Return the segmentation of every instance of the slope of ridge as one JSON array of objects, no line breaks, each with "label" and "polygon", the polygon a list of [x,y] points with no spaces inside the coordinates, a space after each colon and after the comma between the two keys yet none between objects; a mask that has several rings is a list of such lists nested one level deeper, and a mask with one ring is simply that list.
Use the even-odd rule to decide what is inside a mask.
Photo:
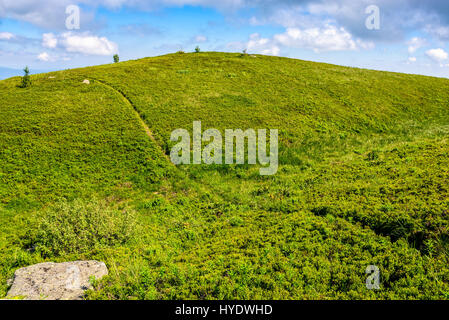
[{"label": "slope of ridge", "polygon": [[199,54],[176,54],[72,71],[93,75],[113,84],[125,93],[146,120],[158,140],[166,146],[170,133],[177,128],[191,128],[193,121],[201,120],[205,128],[279,128],[281,141],[298,155],[319,156],[322,150],[336,144],[344,144],[351,139],[360,140],[390,133],[413,136],[415,130],[428,129],[431,123],[436,126],[448,124],[447,102],[449,97],[449,80],[429,77],[357,69],[284,58],[260,56],[242,56],[238,54],[203,53]]},{"label": "slope of ridge", "polygon": [[[148,177],[154,176],[151,173],[160,158],[155,144],[151,143],[144,133],[144,128],[139,126],[139,118],[132,112],[132,107],[124,102],[121,96],[97,84],[85,85],[80,78],[65,77],[52,79],[42,75],[33,78],[34,82],[31,88],[22,90],[16,88],[17,80],[12,79],[1,83],[1,123],[0,127],[1,143],[2,178],[4,183],[0,192],[0,198],[6,203],[26,201],[27,195],[35,194],[38,198],[47,197],[51,199],[59,195],[59,187],[67,188],[80,193],[80,185],[87,191],[98,190],[100,185],[109,185],[115,181],[141,179],[140,174],[146,171]],[[36,193],[29,191],[34,188]]]},{"label": "slope of ridge", "polygon": [[[175,54],[120,63],[33,76],[33,87],[26,89],[17,88],[18,77],[0,82],[0,182],[0,295],[8,290],[6,281],[17,268],[37,262],[94,259],[105,261],[112,273],[87,296],[92,299],[393,299],[439,299],[449,297],[448,179],[449,175],[449,81],[444,79],[356,69],[283,58],[222,53]],[[280,129],[280,166],[277,175],[261,178],[256,167],[246,165],[218,166],[171,166],[156,143],[168,154],[171,145],[169,133],[178,128],[192,129],[192,121],[202,121],[203,129]],[[107,205],[122,210],[125,205],[132,207],[138,215],[137,236],[128,242],[75,248],[71,242],[55,240],[60,251],[49,245],[35,247],[36,233],[53,236],[68,226],[63,221],[44,230],[38,229],[43,215],[63,198],[88,201],[93,197],[106,198]],[[375,264],[381,271],[381,290],[367,290],[365,268]],[[98,80],[87,86],[80,83],[86,78]],[[144,131],[138,115],[149,129]],[[149,130],[154,134],[154,141],[147,136]]]}]

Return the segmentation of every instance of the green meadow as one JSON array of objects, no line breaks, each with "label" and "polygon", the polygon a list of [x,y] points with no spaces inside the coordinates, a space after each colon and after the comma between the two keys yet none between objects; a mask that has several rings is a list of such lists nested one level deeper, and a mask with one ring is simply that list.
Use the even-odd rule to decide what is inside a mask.
[{"label": "green meadow", "polygon": [[[178,53],[157,57],[31,76],[32,86],[22,89],[20,76],[0,81],[0,297],[6,295],[10,278],[18,268],[45,261],[100,260],[106,262],[110,275],[94,284],[85,299],[448,299],[449,292],[449,80],[429,77],[358,69],[277,57],[226,53]],[[179,127],[192,131],[193,121],[201,121],[203,129],[279,129],[279,171],[273,176],[260,176],[258,165],[174,165],[169,161],[171,132]],[[368,290],[365,284],[369,264],[380,268],[380,290]]]}]

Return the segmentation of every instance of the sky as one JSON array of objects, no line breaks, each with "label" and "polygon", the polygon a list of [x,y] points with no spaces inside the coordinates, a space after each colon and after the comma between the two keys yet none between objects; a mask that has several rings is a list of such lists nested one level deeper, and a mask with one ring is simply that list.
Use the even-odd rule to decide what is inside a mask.
[{"label": "sky", "polygon": [[363,68],[428,75],[440,77],[449,77],[449,0],[441,0],[261,0],[43,0],[0,0],[0,79],[19,73],[25,66],[29,66],[33,73],[110,63],[114,54],[118,54],[121,61],[165,54],[182,50],[186,52],[193,51],[197,45],[204,51],[243,52],[280,56]]}]

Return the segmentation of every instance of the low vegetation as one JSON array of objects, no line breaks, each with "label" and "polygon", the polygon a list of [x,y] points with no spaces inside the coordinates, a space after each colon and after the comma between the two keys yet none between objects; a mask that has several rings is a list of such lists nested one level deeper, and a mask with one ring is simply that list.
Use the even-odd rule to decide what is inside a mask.
[{"label": "low vegetation", "polygon": [[[0,82],[0,295],[7,294],[7,280],[17,268],[44,261],[95,259],[105,261],[111,273],[87,295],[91,299],[449,299],[449,190],[447,184],[449,177],[449,81],[445,79],[356,69],[283,58],[256,55],[204,52],[200,54],[175,54],[108,65],[31,76],[34,85],[25,90],[18,88],[22,78],[13,78]],[[167,159],[171,146],[170,133],[177,128],[192,130],[192,121],[201,121],[204,129],[279,129],[280,153],[278,174],[262,178],[257,167],[247,165],[173,166]],[[381,290],[368,290],[365,285],[367,265],[377,265],[381,271]],[[141,125],[136,113],[151,130],[151,138]],[[90,85],[81,84],[84,79],[92,80]]]},{"label": "low vegetation", "polygon": [[79,253],[88,252],[94,249],[124,244],[133,239],[137,231],[136,219],[134,211],[130,210],[119,210],[111,208],[105,201],[94,200],[87,202],[77,200],[72,203],[68,203],[64,201],[56,204],[53,208],[46,210],[42,216],[38,219],[39,223],[36,229],[36,235],[33,237],[26,236],[31,240],[32,249],[37,251],[44,257],[58,256],[69,253]]}]

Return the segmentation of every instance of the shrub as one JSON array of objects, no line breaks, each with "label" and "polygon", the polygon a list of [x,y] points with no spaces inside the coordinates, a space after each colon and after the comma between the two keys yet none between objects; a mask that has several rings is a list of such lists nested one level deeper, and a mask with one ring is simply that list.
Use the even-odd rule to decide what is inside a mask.
[{"label": "shrub", "polygon": [[374,161],[379,159],[379,153],[376,151],[372,151],[368,153],[367,158],[368,161]]},{"label": "shrub", "polygon": [[81,252],[85,252],[95,248],[107,246],[112,246],[126,243],[134,237],[136,225],[136,219],[134,211],[128,210],[121,211],[110,207],[105,201],[93,200],[87,203],[77,200],[71,203],[65,201],[58,203],[53,207],[45,212],[40,218],[35,238],[32,242],[36,250],[41,252],[44,256],[53,255],[61,255],[65,253]]},{"label": "shrub", "polygon": [[118,63],[120,60],[118,54],[115,54],[113,57],[114,63]]},{"label": "shrub", "polygon": [[317,216],[325,217],[329,215],[335,215],[335,211],[333,208],[326,206],[321,206],[319,207],[318,207],[311,209],[311,212]]},{"label": "shrub", "polygon": [[201,52],[200,47],[198,46],[196,46],[195,51],[197,53]]},{"label": "shrub", "polygon": [[242,218],[237,216],[234,216],[229,219],[229,222],[232,227],[238,227],[243,225],[244,223],[244,222]]},{"label": "shrub", "polygon": [[30,75],[30,71],[27,65],[23,70],[24,72],[24,76],[22,77],[22,81],[20,86],[21,88],[25,88],[31,86],[31,79],[29,73]]}]

